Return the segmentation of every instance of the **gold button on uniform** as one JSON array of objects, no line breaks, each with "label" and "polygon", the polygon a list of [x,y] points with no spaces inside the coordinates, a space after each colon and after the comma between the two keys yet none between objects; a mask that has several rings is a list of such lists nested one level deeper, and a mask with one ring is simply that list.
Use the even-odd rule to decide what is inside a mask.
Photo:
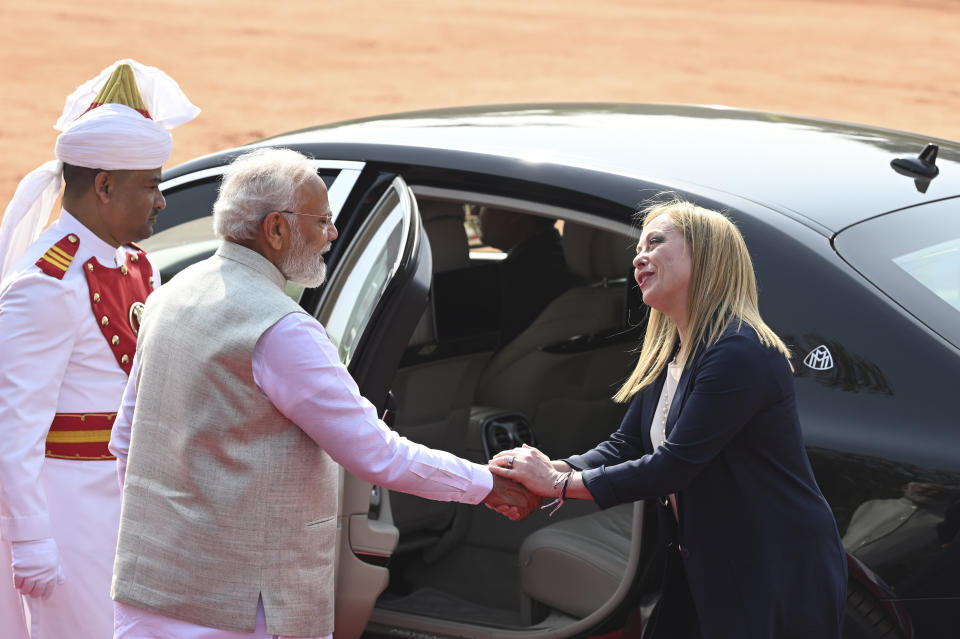
[{"label": "gold button on uniform", "polygon": [[121,358],[121,364],[125,365],[129,363],[129,359],[128,355],[124,354]]},{"label": "gold button on uniform", "polygon": [[122,265],[120,268],[121,272],[123,275],[127,275],[128,271],[128,269],[126,265]]},{"label": "gold button on uniform", "polygon": [[102,316],[101,321],[101,325],[103,326],[107,326],[109,323],[109,318],[106,316]]},{"label": "gold button on uniform", "polygon": [[138,262],[139,256],[136,254],[132,254],[130,258],[131,262],[136,263]]},{"label": "gold button on uniform", "polygon": [[118,335],[113,335],[111,339],[111,344],[115,346],[119,344],[119,339]]},{"label": "gold button on uniform", "polygon": [[99,293],[94,293],[93,297],[93,301],[96,303],[99,303],[101,299]]},{"label": "gold button on uniform", "polygon": [[152,287],[154,284],[154,277],[151,276],[149,279],[149,283]]},{"label": "gold button on uniform", "polygon": [[94,267],[92,263],[88,263],[87,266],[88,271],[92,272],[94,269]]},{"label": "gold button on uniform", "polygon": [[75,243],[79,240],[78,239],[75,235],[71,234],[69,235],[68,236],[68,241],[71,243]]}]

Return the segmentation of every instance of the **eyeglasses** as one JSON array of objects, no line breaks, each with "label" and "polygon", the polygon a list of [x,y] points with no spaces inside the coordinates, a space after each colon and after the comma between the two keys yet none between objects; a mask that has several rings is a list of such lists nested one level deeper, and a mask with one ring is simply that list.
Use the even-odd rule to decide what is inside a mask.
[{"label": "eyeglasses", "polygon": [[300,213],[296,212],[287,210],[279,210],[275,212],[295,215],[307,217],[319,218],[324,225],[331,225],[332,221],[333,215],[329,213],[327,214],[315,215],[317,214]]}]

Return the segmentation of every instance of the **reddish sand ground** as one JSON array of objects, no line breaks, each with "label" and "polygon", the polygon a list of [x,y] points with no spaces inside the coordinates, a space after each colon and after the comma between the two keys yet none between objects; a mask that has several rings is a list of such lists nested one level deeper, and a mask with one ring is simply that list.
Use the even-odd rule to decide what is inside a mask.
[{"label": "reddish sand ground", "polygon": [[54,155],[55,123],[67,94],[115,59],[131,57],[169,72],[203,111],[197,120],[177,130],[171,166],[195,156],[268,135],[323,122],[412,109],[472,104],[542,101],[615,101],[719,104],[868,123],[960,140],[960,0],[872,1],[783,0],[762,2],[701,0],[642,1],[524,0],[280,0],[270,4],[257,0],[100,0],[91,4],[72,0],[0,0],[3,55],[0,61],[0,212],[9,200],[20,177]]}]

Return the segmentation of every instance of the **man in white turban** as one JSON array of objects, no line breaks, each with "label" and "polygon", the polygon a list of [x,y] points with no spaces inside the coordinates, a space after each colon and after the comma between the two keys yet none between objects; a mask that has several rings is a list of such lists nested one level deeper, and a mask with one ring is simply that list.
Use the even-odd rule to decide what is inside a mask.
[{"label": "man in white turban", "polygon": [[[10,592],[11,583],[24,598],[31,639],[100,638],[113,635],[113,609],[109,593],[120,508],[115,462],[107,447],[113,419],[129,374],[144,301],[160,279],[142,251],[132,243],[149,236],[158,212],[166,206],[159,187],[162,166],[169,158],[173,142],[168,129],[191,120],[199,113],[172,79],[158,69],[122,59],[71,94],[56,126],[61,132],[56,143],[57,160],[46,163],[22,179],[0,225],[0,477],[0,555],[13,556],[0,570],[0,637],[23,638],[23,616]],[[65,187],[60,218],[42,233],[63,177]]]}]

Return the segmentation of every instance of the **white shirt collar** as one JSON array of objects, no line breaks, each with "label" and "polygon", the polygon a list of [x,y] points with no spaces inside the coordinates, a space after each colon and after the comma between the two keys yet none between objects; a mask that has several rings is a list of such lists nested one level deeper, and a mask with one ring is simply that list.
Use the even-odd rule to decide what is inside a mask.
[{"label": "white shirt collar", "polygon": [[76,234],[80,241],[80,246],[95,257],[101,265],[112,268],[122,264],[124,251],[123,247],[114,248],[95,234],[65,209],[62,209],[58,224],[65,232]]}]

